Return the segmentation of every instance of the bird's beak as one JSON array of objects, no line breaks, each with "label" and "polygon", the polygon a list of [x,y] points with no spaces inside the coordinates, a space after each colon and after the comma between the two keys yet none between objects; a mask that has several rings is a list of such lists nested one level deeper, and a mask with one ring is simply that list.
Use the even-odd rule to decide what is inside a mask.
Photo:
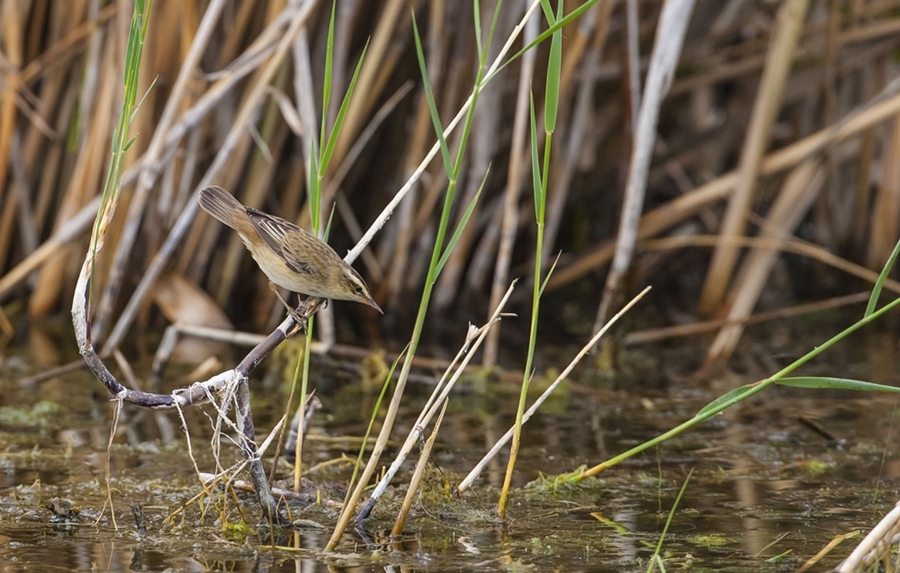
[{"label": "bird's beak", "polygon": [[369,297],[366,302],[367,304],[375,309],[381,314],[383,315],[384,313],[380,306],[375,302],[373,298]]}]

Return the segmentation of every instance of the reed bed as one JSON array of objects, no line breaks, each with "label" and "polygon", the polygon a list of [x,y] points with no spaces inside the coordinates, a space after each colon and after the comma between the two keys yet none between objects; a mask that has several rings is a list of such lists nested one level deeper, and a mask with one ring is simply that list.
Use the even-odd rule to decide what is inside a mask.
[{"label": "reed bed", "polygon": [[[689,0],[564,3],[339,3],[332,9],[313,1],[195,5],[159,0],[137,25],[125,6],[78,2],[2,3],[5,81],[0,101],[0,222],[0,296],[13,301],[1,310],[16,319],[59,312],[76,292],[72,311],[80,352],[121,404],[179,408],[219,396],[219,426],[240,435],[244,462],[222,474],[247,468],[266,519],[285,524],[259,459],[281,431],[290,411],[258,447],[249,404],[248,373],[299,325],[282,308],[236,238],[197,214],[196,191],[212,182],[234,190],[241,201],[318,231],[327,228],[338,251],[347,246],[390,318],[381,324],[364,308],[341,308],[341,321],[319,303],[307,308],[324,352],[347,337],[369,345],[416,314],[409,343],[384,380],[397,379],[367,466],[358,467],[327,549],[334,549],[354,515],[363,522],[429,424],[435,423],[408,491],[415,492],[455,382],[483,344],[482,365],[497,364],[501,317],[517,304],[510,284],[523,267],[532,295],[530,336],[516,423],[486,459],[512,444],[497,514],[503,519],[522,426],[537,406],[525,410],[542,308],[575,304],[597,333],[553,385],[563,379],[621,314],[613,315],[638,283],[683,284],[684,266],[667,264],[656,252],[687,258],[700,289],[669,293],[673,307],[688,297],[699,319],[718,332],[707,354],[707,366],[727,361],[775,273],[781,251],[833,267],[807,275],[855,276],[875,284],[863,319],[768,379],[730,391],[680,426],[604,463],[561,475],[558,480],[579,482],[777,383],[816,389],[897,390],[853,380],[786,376],[810,359],[900,304],[899,298],[877,310],[881,289],[899,290],[887,276],[898,254],[900,86],[892,59],[900,39],[897,7],[887,2],[697,2]],[[246,330],[272,332],[235,368],[167,396],[125,389],[102,363],[138,331],[169,326],[165,346],[180,332],[229,328],[233,318]],[[483,327],[471,329],[395,459],[357,513],[386,446],[425,326],[435,314],[459,318],[488,313]],[[294,380],[300,404],[307,403],[310,336]],[[295,440],[295,494],[299,488],[302,439]],[[394,534],[402,532],[411,496],[395,521]],[[644,339],[699,331],[658,329]],[[808,303],[802,310],[767,312],[775,318],[822,306]],[[76,248],[88,253],[81,268],[74,264]],[[455,490],[462,495],[481,465]],[[113,131],[112,108],[124,109]],[[118,64],[126,60],[124,93]]]},{"label": "reed bed", "polygon": [[[893,55],[900,39],[894,2],[794,2],[781,3],[699,2],[694,6],[669,93],[660,91],[657,129],[638,131],[640,98],[659,22],[659,2],[597,2],[568,28],[563,43],[555,144],[549,168],[542,260],[545,269],[562,252],[544,298],[551,309],[555,291],[603,323],[600,293],[605,279],[608,299],[647,283],[671,285],[676,304],[689,300],[697,319],[723,319],[708,359],[727,360],[777,267],[778,253],[799,242],[869,270],[882,266],[898,234],[897,131],[900,103]],[[233,190],[241,200],[309,227],[305,184],[311,151],[301,133],[317,124],[329,9],[303,2],[303,24],[291,29],[283,3],[187,3],[159,0],[154,4],[141,72],[142,103],[131,130],[136,137],[124,158],[121,209],[94,272],[95,315],[91,329],[107,354],[136,330],[187,321],[183,307],[208,292],[244,330],[266,331],[279,321],[279,305],[237,240],[197,213],[190,195],[204,177]],[[4,78],[0,107],[0,298],[10,319],[58,313],[67,307],[78,269],[71,256],[85,247],[110,144],[112,114],[118,100],[128,5],[87,2],[26,2],[3,1]],[[385,2],[342,4],[336,14],[333,72],[335,93],[344,93],[364,45],[368,51],[331,162],[322,182],[323,217],[334,208],[331,241],[339,252],[355,243],[425,155],[434,135],[416,63],[410,7],[419,21],[432,86],[442,119],[461,108],[478,71],[471,4]],[[455,226],[479,188],[484,191],[434,287],[432,312],[452,317],[485,315],[498,301],[509,281],[535,260],[527,136],[522,77],[546,74],[549,43],[497,73],[480,98],[450,221]],[[363,309],[341,307],[339,322],[323,312],[325,341],[390,338],[389,331],[413,313],[407,297],[420,293],[428,273],[429,241],[446,179],[438,160],[430,165],[357,264],[390,318],[379,324]],[[496,34],[505,38],[523,13],[524,3],[506,3],[499,13]],[[703,287],[686,293],[677,280],[685,265],[665,264],[678,255]],[[635,144],[648,151],[644,184],[628,164]],[[846,283],[846,270],[817,270],[789,277],[794,283],[829,276]],[[645,250],[643,241],[677,235],[680,242],[659,252]],[[483,363],[497,363],[497,330],[487,342]],[[157,280],[174,289],[175,305],[157,295]],[[219,315],[192,320],[227,325]],[[767,245],[743,243],[749,236],[768,240]],[[535,92],[538,113],[544,106],[542,89]],[[482,18],[489,18],[494,5],[484,2]]]}]

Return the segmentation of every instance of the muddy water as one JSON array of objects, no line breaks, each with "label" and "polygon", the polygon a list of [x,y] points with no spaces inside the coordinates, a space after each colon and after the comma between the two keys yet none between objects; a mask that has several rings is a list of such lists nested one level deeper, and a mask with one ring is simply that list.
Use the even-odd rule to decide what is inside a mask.
[{"label": "muddy water", "polygon": [[[259,516],[246,492],[195,499],[201,491],[178,415],[124,409],[109,454],[109,482],[105,479],[112,408],[103,388],[88,373],[78,371],[25,387],[20,380],[43,367],[33,352],[7,348],[2,355],[0,382],[0,571],[469,571],[644,571],[688,471],[694,470],[663,544],[662,555],[667,571],[794,571],[838,535],[871,528],[900,498],[900,468],[895,445],[897,400],[894,396],[803,391],[776,388],[696,429],[575,486],[556,486],[539,478],[598,463],[668,429],[691,416],[717,393],[672,378],[665,388],[648,391],[638,378],[598,384],[583,372],[527,426],[507,526],[500,527],[493,512],[505,463],[494,463],[462,501],[447,496],[444,483],[457,483],[514,419],[515,389],[505,379],[471,380],[455,393],[433,454],[427,484],[401,540],[386,538],[403,486],[382,502],[365,530],[348,533],[335,553],[321,553],[337,513],[323,505],[292,508],[292,516],[304,524],[295,535],[273,538],[253,526]],[[358,389],[355,367],[317,361],[313,368],[323,404],[306,447],[307,489],[340,500],[351,467],[336,460],[342,455],[355,456],[375,397]],[[196,466],[202,472],[216,469],[209,443],[214,412],[210,408],[185,412]],[[254,410],[260,436],[266,435],[285,400],[286,391],[268,381],[254,380]],[[864,350],[844,350],[843,374],[889,383],[892,368],[874,364]],[[408,391],[409,405],[400,415],[403,436],[429,388],[420,382]],[[814,570],[828,570],[849,554],[857,540],[839,544]],[[225,466],[240,460],[235,447],[225,442],[219,461]],[[144,531],[138,531],[132,507],[141,507]],[[289,467],[280,464],[276,477],[288,478]]]}]

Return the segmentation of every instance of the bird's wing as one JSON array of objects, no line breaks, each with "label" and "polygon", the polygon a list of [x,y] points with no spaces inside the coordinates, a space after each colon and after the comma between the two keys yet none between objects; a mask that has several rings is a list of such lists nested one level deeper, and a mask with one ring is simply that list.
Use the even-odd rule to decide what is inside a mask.
[{"label": "bird's wing", "polygon": [[308,240],[313,237],[304,237],[309,233],[296,225],[279,217],[268,214],[248,207],[246,211],[251,222],[259,235],[270,249],[280,256],[289,268],[298,273],[311,275],[318,272],[316,266],[309,262],[302,254],[291,246],[297,242],[284,240],[290,235],[299,235]]}]

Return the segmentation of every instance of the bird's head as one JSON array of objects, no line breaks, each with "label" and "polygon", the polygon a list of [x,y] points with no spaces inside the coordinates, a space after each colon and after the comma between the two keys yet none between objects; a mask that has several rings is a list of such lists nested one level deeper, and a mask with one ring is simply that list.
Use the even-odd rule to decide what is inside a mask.
[{"label": "bird's head", "polygon": [[341,266],[341,271],[337,278],[337,282],[334,291],[341,294],[330,296],[334,299],[345,300],[363,303],[375,309],[380,313],[383,314],[382,310],[374,300],[365,282],[362,278],[349,264],[343,263]]}]

